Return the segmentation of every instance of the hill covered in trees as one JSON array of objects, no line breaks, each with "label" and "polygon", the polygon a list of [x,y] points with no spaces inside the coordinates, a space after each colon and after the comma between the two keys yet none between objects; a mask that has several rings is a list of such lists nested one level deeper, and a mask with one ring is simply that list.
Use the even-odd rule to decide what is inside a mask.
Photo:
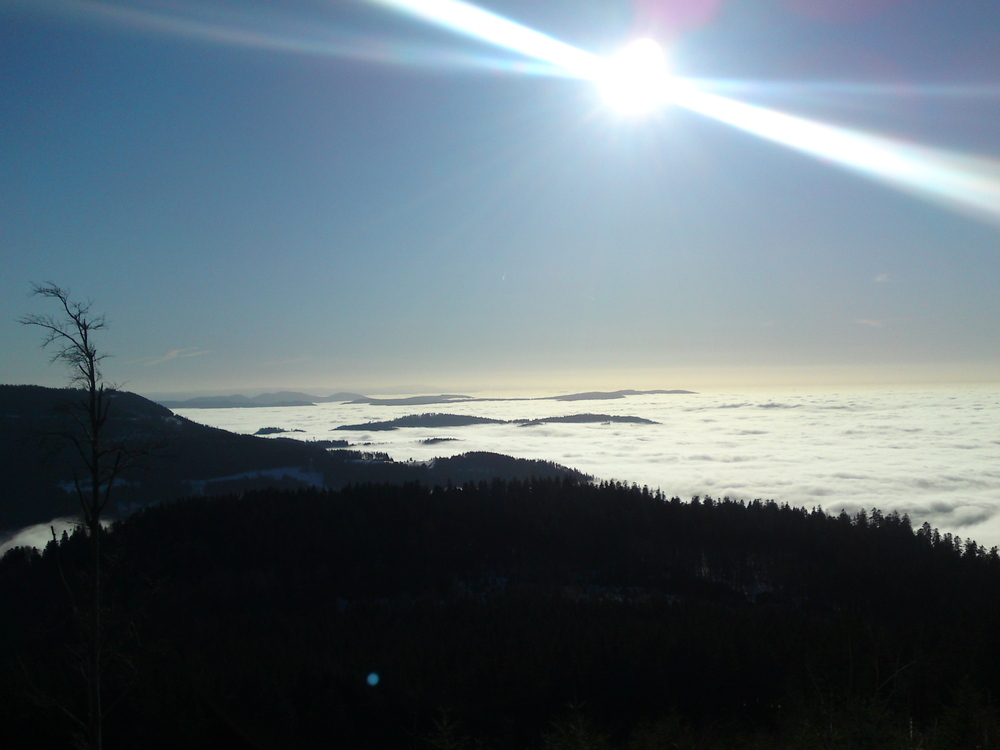
[{"label": "hill covered in trees", "polygon": [[[121,700],[106,726],[106,747],[631,748],[988,748],[1000,742],[1000,554],[877,510],[850,517],[768,503],[702,499],[689,502],[613,482],[597,485],[561,478],[445,484],[359,485],[333,490],[266,491],[180,501],[147,508],[117,523],[107,537],[108,694]],[[79,533],[39,552],[20,549],[0,559],[0,717],[8,748],[54,746],[70,732],[54,706],[71,704],[80,695],[72,670],[73,617],[60,580],[77,585],[87,544]]]},{"label": "hill covered in trees", "polygon": [[[130,392],[118,391],[111,394],[109,419],[104,437],[109,444],[119,444],[139,455],[132,470],[123,475],[113,494],[117,511],[129,511],[148,504],[197,493],[207,495],[274,486],[292,489],[310,486],[339,488],[351,483],[420,481],[428,484],[466,481],[494,477],[523,478],[582,474],[546,461],[527,460],[481,452],[437,460],[431,464],[396,462],[384,454],[353,450],[328,450],[331,444],[236,434],[192,422],[149,400]],[[79,457],[66,437],[74,432],[72,404],[82,399],[82,391],[28,386],[0,385],[0,469],[4,477],[4,490],[0,495],[0,533],[79,512],[79,502],[73,490],[74,477],[80,473]]]}]

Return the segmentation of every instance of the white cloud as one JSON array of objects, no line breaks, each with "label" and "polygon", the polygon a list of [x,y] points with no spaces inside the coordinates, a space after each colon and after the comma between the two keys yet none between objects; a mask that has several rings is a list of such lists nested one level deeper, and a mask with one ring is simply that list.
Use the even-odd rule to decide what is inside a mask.
[{"label": "white cloud", "polygon": [[[635,482],[687,499],[693,495],[774,500],[808,508],[818,505],[833,513],[878,509],[909,514],[916,527],[926,521],[942,530],[969,536],[988,547],[1000,544],[1000,447],[994,428],[1000,421],[1000,389],[940,388],[897,392],[871,390],[789,394],[735,393],[632,397],[610,401],[561,402],[549,401],[477,402],[447,405],[434,410],[506,419],[530,418],[586,413],[640,416],[660,422],[656,425],[549,424],[526,430],[510,424],[434,429],[411,428],[369,434],[330,431],[338,425],[390,419],[419,411],[411,407],[382,407],[363,404],[323,404],[303,408],[182,410],[182,416],[239,432],[252,433],[263,426],[305,429],[301,439],[347,438],[353,442],[373,439],[394,458],[423,460],[477,450],[556,461],[605,479]],[[419,441],[431,437],[450,437],[458,440],[425,446]]]},{"label": "white cloud", "polygon": [[203,355],[210,352],[207,350],[203,350],[197,347],[190,347],[181,349],[172,349],[162,356],[148,359],[142,362],[148,367],[159,365],[174,360],[194,357]]}]

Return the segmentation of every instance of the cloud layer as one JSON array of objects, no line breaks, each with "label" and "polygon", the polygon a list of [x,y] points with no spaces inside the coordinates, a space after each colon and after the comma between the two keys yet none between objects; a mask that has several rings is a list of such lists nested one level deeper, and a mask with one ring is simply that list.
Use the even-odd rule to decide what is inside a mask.
[{"label": "cloud layer", "polygon": [[[916,526],[924,522],[989,546],[1000,545],[1000,441],[995,432],[1000,420],[1000,389],[941,388],[905,391],[853,391],[765,395],[733,393],[643,396],[600,402],[505,401],[449,404],[447,411],[500,419],[536,419],[591,411],[650,419],[660,424],[544,424],[532,426],[493,424],[445,428],[406,428],[388,432],[359,432],[350,439],[401,460],[423,460],[475,450],[494,451],[520,457],[551,459],[599,477],[643,484],[686,499],[694,495],[773,500],[806,507],[821,506],[833,513],[874,508],[908,513]],[[302,439],[331,439],[331,430],[341,425],[391,419],[415,412],[412,406],[322,404],[310,407],[192,410],[178,412],[193,420],[249,434],[266,425],[306,431],[295,436]],[[421,444],[429,438],[455,438],[447,443]]]}]

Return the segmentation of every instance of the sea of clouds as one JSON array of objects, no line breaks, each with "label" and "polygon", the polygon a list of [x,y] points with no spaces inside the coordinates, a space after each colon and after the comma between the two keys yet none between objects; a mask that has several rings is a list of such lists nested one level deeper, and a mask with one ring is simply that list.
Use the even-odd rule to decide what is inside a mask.
[{"label": "sea of clouds", "polygon": [[[628,396],[620,399],[560,402],[549,400],[493,400],[419,406],[393,406],[362,404],[320,404],[304,407],[177,410],[192,421],[250,434],[265,426],[304,431],[285,435],[306,440],[346,439],[361,449],[387,452],[394,460],[425,460],[472,451],[492,451],[518,457],[548,459],[602,478],[644,485],[686,499],[695,496],[766,499],[809,508],[820,506],[832,513],[874,508],[908,514],[916,527],[924,522],[990,547],[1000,542],[1000,387],[940,388],[766,393],[740,392]],[[390,431],[334,431],[337,426],[387,420],[428,411],[513,420],[590,413],[643,417],[659,424],[491,424],[444,428],[403,428]],[[429,438],[453,438],[445,442],[422,443]]]},{"label": "sea of clouds", "polygon": [[[253,433],[266,426],[298,431],[283,435],[304,440],[346,439],[357,449],[384,452],[396,460],[424,461],[471,451],[491,451],[517,457],[546,459],[579,469],[597,478],[646,485],[672,496],[772,500],[806,508],[820,506],[831,513],[876,509],[908,513],[915,527],[925,523],[991,547],[1000,543],[1000,387],[978,387],[810,392],[732,392],[633,396],[610,400],[563,401],[543,400],[485,400],[418,406],[329,403],[303,407],[182,409],[175,412],[197,422],[236,432]],[[531,419],[590,413],[647,418],[659,424],[600,423],[490,424],[445,428],[402,428],[390,431],[342,431],[335,428],[429,412],[472,415],[506,420]],[[33,530],[41,544],[52,536],[47,523]],[[20,538],[2,545],[30,543]],[[425,445],[428,438],[450,439]]]}]

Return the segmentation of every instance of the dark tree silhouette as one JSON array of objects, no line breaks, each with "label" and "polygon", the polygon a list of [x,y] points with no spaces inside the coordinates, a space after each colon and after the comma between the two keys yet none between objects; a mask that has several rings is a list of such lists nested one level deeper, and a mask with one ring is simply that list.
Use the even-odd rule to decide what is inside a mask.
[{"label": "dark tree silhouette", "polygon": [[56,302],[60,310],[56,315],[33,314],[20,317],[20,323],[41,328],[45,333],[42,346],[52,351],[52,362],[64,364],[70,370],[70,382],[76,389],[74,398],[66,403],[67,427],[55,436],[74,451],[83,467],[83,472],[73,474],[83,524],[89,539],[88,591],[81,603],[68,591],[84,637],[84,654],[81,666],[87,689],[87,714],[85,719],[61,704],[57,707],[77,724],[86,735],[86,748],[101,750],[104,709],[102,705],[102,650],[103,634],[102,617],[101,522],[109,503],[114,483],[124,470],[135,463],[138,454],[121,442],[108,440],[107,429],[114,387],[105,382],[100,365],[107,355],[99,351],[94,342],[94,334],[107,326],[105,316],[92,313],[92,302],[78,302],[70,299],[68,291],[50,282],[33,286],[33,294]]},{"label": "dark tree silhouette", "polygon": [[[1000,551],[960,550],[928,526],[915,532],[905,516],[869,509],[852,517],[774,503],[702,497],[692,503],[634,486],[550,478],[430,486],[423,484],[355,484],[341,490],[250,491],[155,504],[124,517],[102,535],[105,560],[118,566],[105,579],[105,631],[135,627],[134,678],[105,734],[109,746],[146,748],[352,748],[479,747],[503,750],[558,748],[728,748],[954,750],[993,747],[1000,732]],[[66,635],[56,589],[60,566],[71,577],[88,566],[89,540],[83,528],[40,551],[17,547],[0,559],[0,720],[5,748],[55,747],[65,730],[3,674],[3,665],[30,658],[35,684],[62,689]],[[107,668],[104,693],[111,694],[118,671]]]}]

